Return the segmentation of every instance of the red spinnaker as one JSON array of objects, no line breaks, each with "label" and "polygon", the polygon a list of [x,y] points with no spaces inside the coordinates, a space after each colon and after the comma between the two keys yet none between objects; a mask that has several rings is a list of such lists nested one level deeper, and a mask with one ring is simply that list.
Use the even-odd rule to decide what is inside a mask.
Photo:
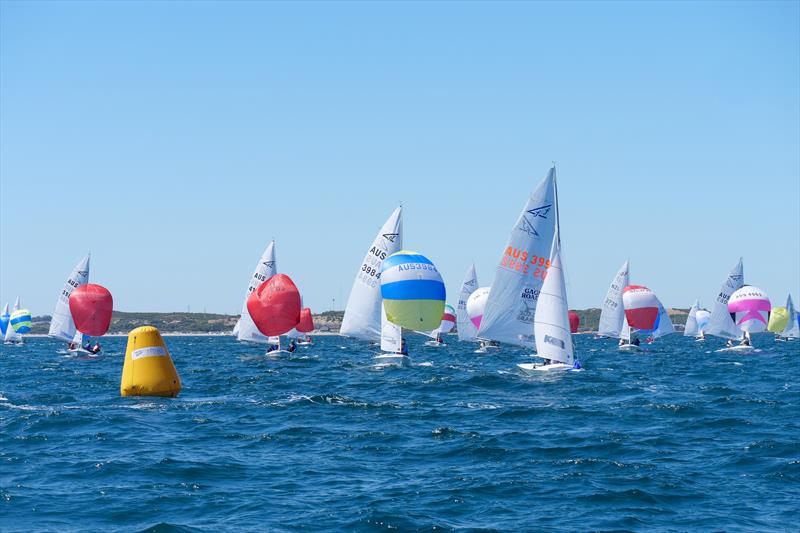
[{"label": "red spinnaker", "polygon": [[95,284],[85,284],[74,289],[69,297],[69,308],[77,330],[87,335],[94,336],[102,336],[108,331],[112,317],[113,307],[113,299],[109,290],[102,286]]},{"label": "red spinnaker", "polygon": [[300,319],[299,323],[296,327],[297,331],[303,333],[308,333],[314,330],[315,327],[313,321],[311,310],[308,308],[302,308],[300,315]]},{"label": "red spinnaker", "polygon": [[574,311],[569,310],[568,314],[570,327],[570,333],[577,333],[580,323],[580,318],[578,314]]},{"label": "red spinnaker", "polygon": [[281,335],[288,332],[300,322],[301,300],[299,291],[290,277],[284,274],[276,274],[262,284],[249,295],[247,302],[247,309],[253,321],[260,332],[267,336]]}]

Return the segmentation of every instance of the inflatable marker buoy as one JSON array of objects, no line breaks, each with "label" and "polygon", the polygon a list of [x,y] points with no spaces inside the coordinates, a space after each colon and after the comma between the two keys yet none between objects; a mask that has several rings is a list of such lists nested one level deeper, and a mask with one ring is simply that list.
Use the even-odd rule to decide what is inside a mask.
[{"label": "inflatable marker buoy", "polygon": [[181,382],[176,369],[158,329],[151,326],[143,326],[133,330],[129,333],[120,387],[120,396],[151,396],[176,397],[181,389]]}]

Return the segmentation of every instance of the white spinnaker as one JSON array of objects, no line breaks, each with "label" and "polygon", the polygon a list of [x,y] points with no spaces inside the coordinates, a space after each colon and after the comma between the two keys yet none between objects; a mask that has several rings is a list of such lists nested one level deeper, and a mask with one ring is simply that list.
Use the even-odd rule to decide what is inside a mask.
[{"label": "white spinnaker", "polygon": [[379,231],[367,252],[356,276],[346,306],[340,330],[341,335],[369,341],[379,341],[382,337],[381,328],[382,299],[381,294],[380,273],[382,261],[390,255],[402,249],[402,208],[398,207],[390,216]]},{"label": "white spinnaker", "polygon": [[[9,321],[4,338],[4,342],[22,342],[22,335],[16,332]],[[15,301],[14,305],[12,309],[12,313],[20,309],[20,300],[18,296]]]},{"label": "white spinnaker", "polygon": [[798,321],[797,313],[795,309],[790,295],[788,295],[786,305],[788,320],[787,324],[784,330],[780,335],[784,337],[795,338],[800,338],[800,325]]},{"label": "white spinnaker", "polygon": [[243,304],[240,318],[235,327],[233,332],[240,341],[263,343],[268,343],[269,339],[260,332],[250,316],[247,307],[247,300],[251,293],[263,283],[276,274],[277,268],[275,249],[275,243],[273,239],[267,247],[262,255],[250,280]]},{"label": "white spinnaker", "polygon": [[381,321],[380,344],[381,351],[391,353],[400,353],[402,342],[402,328],[399,326],[389,321],[381,304]]},{"label": "white spinnaker", "polygon": [[[626,261],[619,270],[612,281],[602,307],[598,330],[598,334],[609,337],[620,337],[623,329],[623,324],[627,325],[625,318],[622,296],[623,289],[629,285],[629,261]],[[630,338],[629,331],[627,338]]]},{"label": "white spinnaker", "polygon": [[565,283],[560,255],[560,250],[557,249],[541,289],[535,314],[534,327],[537,356],[567,364],[573,364],[574,358],[572,339],[569,322]]},{"label": "white spinnaker", "polygon": [[76,328],[69,307],[69,298],[73,290],[78,287],[88,283],[90,266],[90,254],[87,254],[74,268],[65,284],[57,300],[55,308],[50,324],[48,335],[69,342],[72,340],[76,332]]},{"label": "white spinnaker", "polygon": [[731,271],[727,279],[722,285],[714,303],[711,313],[711,317],[707,326],[706,325],[705,333],[725,338],[734,339],[741,337],[742,333],[740,328],[734,322],[728,309],[728,302],[732,293],[742,287],[744,283],[743,272],[743,263],[741,257],[738,262]]},{"label": "white spinnaker", "polygon": [[674,326],[665,307],[661,304],[659,304],[659,320],[657,329],[652,333],[653,340],[675,332]]},{"label": "white spinnaker", "polygon": [[696,314],[699,308],[699,300],[696,300],[690,309],[685,325],[684,330],[684,336],[695,336],[699,334],[699,330],[697,325]]},{"label": "white spinnaker", "polygon": [[533,324],[538,299],[544,276],[551,265],[557,215],[556,194],[556,168],[551,168],[547,176],[530,196],[516,222],[497,268],[477,335],[481,338],[527,347],[535,347]]},{"label": "white spinnaker", "polygon": [[477,329],[469,318],[466,308],[466,303],[469,297],[478,287],[478,281],[474,263],[467,272],[463,281],[456,309],[457,327],[458,338],[462,341],[470,341],[475,340],[477,333]]}]

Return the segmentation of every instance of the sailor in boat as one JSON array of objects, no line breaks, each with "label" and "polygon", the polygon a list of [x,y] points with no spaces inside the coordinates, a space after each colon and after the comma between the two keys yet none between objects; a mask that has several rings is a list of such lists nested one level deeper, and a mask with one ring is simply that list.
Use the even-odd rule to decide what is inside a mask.
[{"label": "sailor in boat", "polygon": [[101,350],[101,345],[96,341],[93,347],[90,342],[86,342],[88,343],[82,348],[86,351],[90,353],[95,354],[99,353]]},{"label": "sailor in boat", "polygon": [[701,329],[700,333],[699,331],[698,340],[705,340],[705,335],[703,331]]},{"label": "sailor in boat", "polygon": [[78,348],[78,344],[72,341],[68,343],[68,350],[72,351],[77,349]]},{"label": "sailor in boat", "polygon": [[732,339],[728,339],[726,343],[726,347],[729,348],[733,347],[734,345],[734,343]]},{"label": "sailor in boat", "polygon": [[297,348],[297,344],[294,339],[292,339],[287,349],[287,351],[291,353],[295,351]]},{"label": "sailor in boat", "polygon": [[648,336],[648,339],[647,337],[646,341],[648,344],[652,344],[654,341],[655,340],[653,336]]},{"label": "sailor in boat", "polygon": [[401,339],[401,345],[399,353],[398,351],[397,353],[401,355],[407,356],[408,354],[408,349],[407,344],[405,338]]},{"label": "sailor in boat", "polygon": [[271,352],[279,350],[280,347],[279,344],[270,344],[268,347],[267,351],[268,353]]},{"label": "sailor in boat", "polygon": [[751,346],[751,343],[749,337],[746,335],[744,335],[740,343],[740,346],[747,346],[747,347]]},{"label": "sailor in boat", "polygon": [[617,344],[621,347],[624,346],[628,344],[628,341],[622,338],[619,339],[619,344]]}]

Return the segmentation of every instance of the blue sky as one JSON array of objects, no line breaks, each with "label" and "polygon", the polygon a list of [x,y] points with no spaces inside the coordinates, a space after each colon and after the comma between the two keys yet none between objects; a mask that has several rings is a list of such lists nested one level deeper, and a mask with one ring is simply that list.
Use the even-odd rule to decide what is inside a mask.
[{"label": "blue sky", "polygon": [[451,304],[469,263],[474,260],[482,286],[489,284],[510,230],[528,194],[557,161],[564,254],[571,308],[598,307],[619,264],[630,257],[633,282],[650,286],[668,306],[688,307],[696,297],[707,306],[738,256],[745,257],[745,278],[782,304],[789,290],[800,301],[800,10],[797,2],[376,3],[4,2],[0,6],[0,304],[19,295],[36,314],[49,314],[69,271],[88,249],[92,251],[92,281],[109,287],[119,310],[238,312],[253,267],[271,237],[277,238],[278,270],[293,276],[314,311],[343,306],[361,259],[378,228],[401,200],[404,206],[405,246],[431,257],[445,278]]}]

